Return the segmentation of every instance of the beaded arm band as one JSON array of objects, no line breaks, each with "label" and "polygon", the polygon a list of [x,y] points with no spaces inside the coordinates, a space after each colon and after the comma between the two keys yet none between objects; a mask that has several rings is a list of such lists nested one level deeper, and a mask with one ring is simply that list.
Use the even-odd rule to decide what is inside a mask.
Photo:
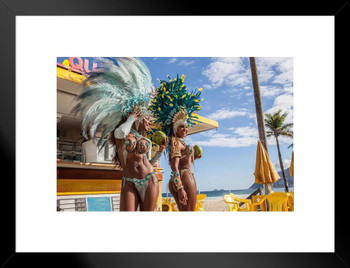
[{"label": "beaded arm band", "polygon": [[158,151],[154,156],[150,161],[150,162],[152,165],[153,167],[159,159],[160,159],[161,155],[160,151],[159,153]]},{"label": "beaded arm band", "polygon": [[180,176],[178,172],[176,170],[175,172],[171,172],[171,178],[173,181],[177,190],[183,189],[184,188],[180,179]]}]

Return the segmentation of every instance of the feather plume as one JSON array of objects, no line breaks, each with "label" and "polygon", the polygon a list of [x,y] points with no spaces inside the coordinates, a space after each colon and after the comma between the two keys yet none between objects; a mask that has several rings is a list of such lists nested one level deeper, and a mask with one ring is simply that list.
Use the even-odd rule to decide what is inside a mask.
[{"label": "feather plume", "polygon": [[[183,75],[179,78],[178,74],[175,79],[171,79],[168,75],[168,81],[163,80],[159,80],[160,85],[155,91],[154,97],[151,103],[150,108],[155,118],[155,123],[159,125],[161,130],[169,136],[172,130],[170,126],[177,118],[186,120],[189,126],[193,126],[196,122],[196,112],[200,110],[200,98],[201,92],[192,91],[192,93],[189,93],[184,83],[184,77]],[[180,111],[182,111],[187,115],[187,119],[181,115]]]},{"label": "feather plume", "polygon": [[105,127],[98,142],[98,146],[105,146],[107,141],[103,142],[120,122],[124,116],[136,106],[141,107],[142,111],[146,112],[149,104],[152,85],[152,80],[150,72],[146,65],[139,58],[120,58],[116,59],[110,58],[95,58],[100,66],[92,72],[89,73],[83,83],[83,92],[75,98],[78,102],[72,110],[72,114],[84,116],[82,127],[83,135],[87,138],[88,131],[91,137],[96,137],[96,132],[99,127]]}]

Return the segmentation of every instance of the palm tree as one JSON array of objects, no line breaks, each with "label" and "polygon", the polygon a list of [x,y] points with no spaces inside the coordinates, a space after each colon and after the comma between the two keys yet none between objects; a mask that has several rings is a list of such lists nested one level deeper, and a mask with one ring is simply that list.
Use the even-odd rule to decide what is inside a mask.
[{"label": "palm tree", "polygon": [[272,114],[267,113],[266,115],[265,113],[265,125],[268,130],[266,133],[267,133],[267,137],[275,136],[277,147],[279,160],[283,178],[284,180],[285,187],[285,191],[288,192],[289,191],[288,186],[288,184],[284,170],[281,153],[280,150],[278,137],[281,136],[285,136],[293,138],[293,131],[291,128],[293,125],[293,123],[285,124],[284,123],[286,116],[287,118],[288,112],[286,112],[282,114],[282,110],[278,110],[278,111]]}]

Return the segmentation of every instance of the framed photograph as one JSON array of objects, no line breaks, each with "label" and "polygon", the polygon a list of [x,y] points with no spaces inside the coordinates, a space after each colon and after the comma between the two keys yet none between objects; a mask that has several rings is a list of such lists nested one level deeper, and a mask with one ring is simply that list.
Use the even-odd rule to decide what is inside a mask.
[{"label": "framed photograph", "polygon": [[[295,267],[300,265],[315,267],[349,267],[349,260],[342,243],[348,239],[348,232],[340,227],[337,217],[344,217],[346,189],[335,182],[334,118],[335,100],[335,32],[342,34],[338,27],[346,22],[347,1],[325,6],[304,7],[306,14],[267,4],[246,12],[249,5],[242,6],[243,15],[229,10],[227,4],[217,3],[212,7],[191,3],[161,4],[154,1],[136,1],[128,3],[101,1],[90,1],[82,3],[78,1],[10,1],[2,0],[0,4],[2,45],[1,86],[1,117],[3,185],[4,229],[10,236],[2,244],[6,246],[1,255],[1,267],[18,267],[22,261],[42,267],[52,263],[82,267],[192,266],[202,265],[206,267],[239,265],[243,267]],[[185,212],[167,213],[159,212],[111,213],[120,208],[118,203],[104,188],[98,196],[86,189],[84,197],[62,174],[57,167],[67,168],[58,159],[66,161],[65,165],[80,165],[84,163],[107,166],[112,160],[114,149],[110,147],[97,153],[96,160],[85,161],[81,132],[73,133],[68,126],[75,120],[68,120],[58,93],[69,95],[68,79],[58,81],[57,68],[68,69],[82,61],[88,74],[95,65],[84,65],[84,60],[91,61],[96,57],[136,57],[142,59],[151,70],[156,88],[157,78],[187,74],[190,89],[203,88],[202,124],[195,135],[189,136],[188,141],[201,146],[210,157],[197,160],[195,174],[200,174],[198,194],[222,189],[232,191],[246,187],[239,178],[247,176],[237,165],[249,154],[241,147],[250,146],[254,157],[249,165],[250,179],[254,184],[256,142],[258,138],[258,119],[255,115],[254,84],[251,79],[253,70],[251,59],[257,59],[258,75],[260,66],[260,87],[263,92],[264,113],[273,113],[275,107],[288,107],[295,137],[287,142],[294,144],[292,149],[282,149],[282,155],[294,151],[293,164],[295,182],[289,191],[295,192],[292,212],[246,212],[230,211],[228,203],[224,203],[226,212],[219,210],[190,213]],[[163,182],[168,183],[171,171],[166,158],[162,158]],[[63,212],[68,197],[75,200],[73,212]],[[232,188],[223,177],[224,172],[232,174]],[[273,164],[279,162],[276,145],[273,145],[274,155]],[[245,122],[230,120],[236,116],[247,118]],[[165,194],[167,188],[162,185],[161,194]],[[290,167],[291,154],[287,158]]]}]

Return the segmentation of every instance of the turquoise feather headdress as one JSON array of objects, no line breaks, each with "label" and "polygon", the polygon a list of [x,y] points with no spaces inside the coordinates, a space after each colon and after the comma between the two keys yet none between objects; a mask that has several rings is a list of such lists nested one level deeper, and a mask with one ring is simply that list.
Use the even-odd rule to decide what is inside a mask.
[{"label": "turquoise feather headdress", "polygon": [[100,65],[97,69],[89,73],[86,80],[83,83],[83,91],[76,99],[78,102],[71,112],[76,115],[80,112],[84,117],[82,127],[83,135],[87,137],[88,130],[91,137],[96,137],[96,132],[98,128],[104,126],[104,129],[98,143],[99,147],[105,138],[102,148],[107,143],[109,134],[132,109],[135,106],[139,106],[145,114],[149,104],[152,85],[152,80],[150,72],[146,65],[140,59],[134,58],[120,58],[116,59],[108,58],[96,58]]},{"label": "turquoise feather headdress", "polygon": [[155,89],[155,93],[149,109],[151,110],[155,119],[155,123],[159,125],[162,131],[166,133],[166,135],[170,136],[172,130],[171,125],[177,118],[185,120],[190,127],[196,124],[198,118],[195,114],[201,109],[200,102],[201,89],[198,91],[193,91],[189,93],[184,83],[185,76],[183,74],[180,79],[178,75],[175,79],[171,79],[168,75],[168,81],[163,80],[159,80],[160,86]]}]

